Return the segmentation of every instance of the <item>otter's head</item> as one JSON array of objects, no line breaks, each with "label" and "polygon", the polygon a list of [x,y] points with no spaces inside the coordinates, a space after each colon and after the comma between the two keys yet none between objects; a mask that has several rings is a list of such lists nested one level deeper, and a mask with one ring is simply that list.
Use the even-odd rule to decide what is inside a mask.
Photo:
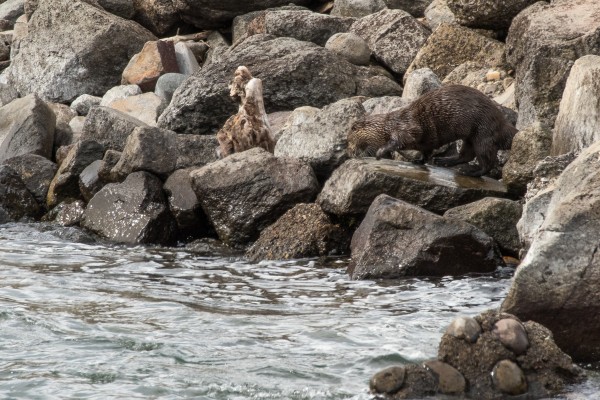
[{"label": "otter's head", "polygon": [[350,157],[369,156],[373,157],[379,148],[387,143],[388,137],[385,133],[381,131],[381,123],[385,117],[381,115],[372,115],[354,122],[347,136],[347,153]]}]

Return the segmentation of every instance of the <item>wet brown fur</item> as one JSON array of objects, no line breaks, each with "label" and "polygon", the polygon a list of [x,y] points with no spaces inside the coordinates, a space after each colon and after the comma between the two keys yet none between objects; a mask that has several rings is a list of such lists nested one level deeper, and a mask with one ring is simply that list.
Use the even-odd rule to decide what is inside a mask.
[{"label": "wet brown fur", "polygon": [[466,175],[479,176],[486,174],[497,164],[497,151],[510,149],[514,135],[517,131],[507,120],[494,102],[478,90],[463,85],[447,85],[423,95],[406,107],[389,113],[369,116],[355,123],[348,134],[348,152],[352,157],[362,152],[381,158],[390,158],[394,151],[405,150],[419,150],[423,155],[424,163],[435,149],[457,140],[463,140],[463,145],[458,155],[454,157],[434,158],[434,164],[447,167],[470,162],[476,157],[479,165],[479,170],[462,172]]}]

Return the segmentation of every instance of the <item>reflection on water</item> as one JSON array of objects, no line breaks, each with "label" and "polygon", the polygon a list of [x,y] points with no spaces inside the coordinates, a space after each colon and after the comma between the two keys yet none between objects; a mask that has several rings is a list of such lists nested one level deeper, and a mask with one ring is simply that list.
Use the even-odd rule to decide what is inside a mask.
[{"label": "reflection on water", "polygon": [[[240,259],[199,256],[181,249],[129,247],[69,243],[37,230],[35,225],[0,225],[0,398],[59,399],[255,399],[368,399],[368,378],[379,369],[394,364],[420,361],[435,356],[439,339],[446,325],[459,314],[473,315],[500,304],[510,281],[502,274],[454,279],[408,279],[394,282],[350,281],[344,272],[346,260],[248,263]],[[579,395],[597,390],[598,385],[589,384],[575,388]]]}]

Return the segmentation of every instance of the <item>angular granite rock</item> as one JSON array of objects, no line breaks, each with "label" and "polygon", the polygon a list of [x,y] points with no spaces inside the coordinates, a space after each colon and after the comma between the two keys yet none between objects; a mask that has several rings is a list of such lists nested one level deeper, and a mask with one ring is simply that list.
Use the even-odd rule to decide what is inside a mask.
[{"label": "angular granite rock", "polygon": [[521,216],[522,210],[522,206],[518,202],[507,199],[488,197],[478,201],[450,209],[444,213],[444,217],[454,219],[458,219],[474,225],[492,237],[498,244],[503,253],[514,256],[518,255],[519,250],[521,247],[519,236],[516,226]]},{"label": "angular granite rock", "polygon": [[30,95],[16,100],[0,108],[0,163],[10,158],[25,154],[36,154],[50,159],[52,155],[56,122],[56,117],[48,105],[35,95]]},{"label": "angular granite rock", "polygon": [[275,156],[297,158],[309,164],[321,179],[329,177],[333,171],[346,160],[347,135],[353,123],[365,115],[365,111],[359,98],[352,98],[338,101],[320,110],[310,107],[303,107],[296,109],[288,120],[275,147]]},{"label": "angular granite rock", "polygon": [[120,111],[107,107],[93,107],[85,120],[80,140],[94,140],[105,146],[106,150],[113,150],[122,151],[128,137],[136,127],[148,127],[145,123]]},{"label": "angular granite rock", "polygon": [[291,38],[277,38],[267,35],[254,35],[245,40],[234,48],[223,52],[218,63],[214,62],[204,66],[197,74],[187,79],[175,93],[171,102],[159,119],[158,126],[181,133],[205,133],[221,128],[224,122],[237,111],[236,105],[229,97],[228,83],[233,72],[240,65],[246,66],[254,77],[262,79],[263,83],[265,105],[267,113],[289,110],[302,106],[322,107],[338,100],[358,94],[372,76],[379,76],[386,82],[384,89],[397,86],[395,82],[384,75],[366,71],[323,48],[312,43],[299,41]]},{"label": "angular granite rock", "polygon": [[174,236],[175,224],[162,190],[162,182],[156,177],[149,173],[141,171],[130,174],[124,182],[105,185],[90,201],[85,211],[81,226],[113,241],[133,244],[144,243],[169,244]]},{"label": "angular granite rock", "polygon": [[34,197],[38,204],[42,205],[45,204],[48,190],[51,182],[54,177],[57,170],[57,165],[53,162],[44,157],[33,154],[26,154],[8,159],[3,164],[8,165],[17,172],[29,191]]},{"label": "angular granite rock", "polygon": [[502,65],[504,61],[505,45],[501,42],[484,36],[468,28],[458,25],[443,23],[429,36],[425,45],[421,47],[408,69],[407,73],[420,68],[429,68],[442,80],[456,67],[467,61],[475,61],[491,67]]},{"label": "angular granite rock", "polygon": [[574,61],[586,54],[600,54],[600,2],[593,0],[555,0],[550,3],[539,2],[529,7],[515,17],[511,25],[506,42],[507,61],[516,71],[516,97],[519,108],[519,120],[516,128],[521,129],[537,121],[546,127],[552,127],[556,118],[568,75]]},{"label": "angular granite rock", "polygon": [[600,140],[600,132],[598,128],[600,124],[600,56],[594,55],[587,55],[576,61],[570,71],[562,97],[557,118],[555,123],[552,141],[551,155],[559,155],[571,152],[578,152]]},{"label": "angular granite rock", "polygon": [[475,201],[485,197],[506,197],[507,193],[504,185],[490,178],[474,178],[461,175],[450,169],[431,166],[425,166],[390,160],[376,160],[372,158],[348,160],[336,170],[325,184],[316,202],[327,212],[338,215],[364,214],[377,196],[381,194],[386,194],[436,213],[440,214],[453,207]]},{"label": "angular granite rock", "polygon": [[552,331],[559,347],[578,361],[600,361],[600,315],[590,311],[600,308],[600,295],[595,288],[600,284],[600,265],[597,236],[600,231],[600,222],[597,217],[600,210],[600,141],[582,152],[564,171],[558,179],[543,223],[535,234],[527,255],[518,268],[511,288],[501,308],[523,319],[531,319],[544,325]]},{"label": "angular granite rock", "polygon": [[18,52],[7,71],[8,82],[23,94],[34,93],[45,99],[61,103],[69,103],[82,94],[100,95],[118,83],[123,69],[132,56],[140,50],[145,42],[157,39],[151,33],[132,21],[125,20],[81,0],[55,0],[40,2],[28,25],[28,34],[20,40]]},{"label": "angular granite rock", "polygon": [[9,222],[18,221],[24,218],[33,218],[37,216],[39,212],[39,206],[19,176],[19,174],[8,165],[0,165],[0,224]]},{"label": "angular granite rock", "polygon": [[363,17],[351,26],[350,31],[363,38],[367,43],[372,51],[374,57],[393,72],[399,75],[404,74],[430,34],[429,30],[408,13],[400,10],[389,10],[385,9],[377,13]]},{"label": "angular granite rock", "polygon": [[460,221],[444,218],[420,208],[386,195],[380,195],[374,200],[365,217],[353,236],[351,246],[352,258],[348,268],[349,273],[353,279],[391,279],[408,276],[431,276],[460,275],[472,272],[491,272],[503,263],[493,239],[473,225]]},{"label": "angular granite rock", "polygon": [[231,155],[223,159],[195,170],[191,174],[194,190],[204,210],[222,241],[231,245],[242,245],[256,239],[260,231],[274,222],[289,209],[298,203],[309,202],[314,199],[318,191],[318,184],[311,167],[297,160],[276,157],[261,148],[254,148],[249,150]]}]

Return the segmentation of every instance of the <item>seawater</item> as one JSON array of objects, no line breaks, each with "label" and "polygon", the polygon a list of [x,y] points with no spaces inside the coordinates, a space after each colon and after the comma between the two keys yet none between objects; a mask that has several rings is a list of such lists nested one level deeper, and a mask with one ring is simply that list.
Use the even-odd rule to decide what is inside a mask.
[{"label": "seawater", "polygon": [[[433,279],[408,279],[393,281],[351,281],[345,272],[347,259],[249,263],[240,257],[204,256],[182,248],[134,247],[109,244],[85,244],[68,242],[34,224],[10,224],[0,226],[0,399],[280,399],[301,400],[369,399],[368,380],[376,371],[391,365],[421,362],[436,356],[438,342],[447,325],[459,315],[473,316],[487,309],[499,306],[510,285],[511,271],[499,270],[495,274]],[[572,388],[566,399],[593,399],[600,391],[600,379],[593,371],[589,382]]]}]

